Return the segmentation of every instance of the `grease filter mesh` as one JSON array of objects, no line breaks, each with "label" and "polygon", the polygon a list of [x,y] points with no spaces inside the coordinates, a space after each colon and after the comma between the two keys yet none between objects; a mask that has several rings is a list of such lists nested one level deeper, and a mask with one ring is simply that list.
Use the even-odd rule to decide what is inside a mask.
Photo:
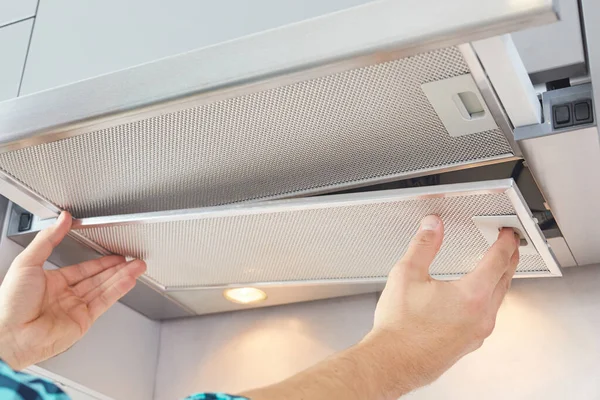
[{"label": "grease filter mesh", "polygon": [[[489,246],[470,218],[476,215],[515,215],[512,204],[504,193],[492,194],[472,194],[460,196],[404,200],[367,204],[347,204],[331,207],[317,207],[301,210],[252,213],[241,215],[133,225],[121,225],[83,229],[79,232],[112,252],[145,259],[148,265],[147,275],[159,284],[172,288],[260,282],[301,281],[336,279],[354,279],[384,277],[404,252],[422,217],[432,212],[441,215],[445,223],[446,236],[442,249],[431,268],[432,275],[460,275],[470,271]],[[537,255],[523,255],[517,272],[549,272],[542,258]]]},{"label": "grease filter mesh", "polygon": [[203,207],[344,186],[394,177],[427,169],[436,169],[512,154],[509,144],[499,129],[461,137],[450,137],[421,89],[421,84],[470,73],[457,48],[447,48],[409,57],[177,111],[60,140],[0,154],[0,168],[54,204],[80,218],[86,217]]}]

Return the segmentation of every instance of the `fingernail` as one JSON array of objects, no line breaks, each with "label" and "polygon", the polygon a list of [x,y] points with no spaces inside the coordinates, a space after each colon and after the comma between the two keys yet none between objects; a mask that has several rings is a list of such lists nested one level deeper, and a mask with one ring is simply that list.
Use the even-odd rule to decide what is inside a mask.
[{"label": "fingernail", "polygon": [[422,219],[420,227],[421,230],[435,230],[439,225],[439,218],[433,215],[429,215]]}]

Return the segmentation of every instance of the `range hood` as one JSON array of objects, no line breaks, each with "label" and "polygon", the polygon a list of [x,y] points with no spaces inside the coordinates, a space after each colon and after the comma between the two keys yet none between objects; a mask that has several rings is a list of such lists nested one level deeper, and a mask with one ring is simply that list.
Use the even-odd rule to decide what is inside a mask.
[{"label": "range hood", "polygon": [[459,185],[281,200],[340,191],[372,184],[514,160],[521,156],[506,105],[497,95],[480,60],[486,49],[484,44],[471,45],[471,41],[557,20],[551,0],[495,1],[483,7],[475,0],[413,2],[382,0],[66,86],[0,103],[0,193],[37,216],[32,227],[19,232],[12,223],[11,238],[24,244],[64,208],[78,218],[70,235],[69,254],[54,254],[56,264],[113,252],[146,259],[150,268],[129,304],[155,319],[233,309],[241,306],[223,303],[222,288],[246,284],[273,288],[266,305],[379,290],[389,269],[402,252],[423,214],[438,212],[447,222],[447,247],[432,268],[432,275],[449,280],[469,271],[488,244],[473,217],[513,216],[526,235],[531,252],[524,256],[518,271],[521,276],[560,276],[560,271],[526,204],[512,181],[475,182]]}]

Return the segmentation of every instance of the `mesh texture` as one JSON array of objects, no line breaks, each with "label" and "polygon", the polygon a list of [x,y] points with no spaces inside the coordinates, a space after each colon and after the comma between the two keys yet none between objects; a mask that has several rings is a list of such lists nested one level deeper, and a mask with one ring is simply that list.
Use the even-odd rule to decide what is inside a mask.
[{"label": "mesh texture", "polygon": [[[121,225],[83,229],[79,232],[112,252],[146,260],[148,277],[169,288],[262,282],[373,278],[386,276],[394,264],[405,251],[423,216],[434,213],[443,217],[446,232],[444,244],[430,270],[432,275],[459,275],[469,272],[490,246],[470,218],[476,215],[511,215],[516,214],[508,197],[503,194],[474,194],[454,197],[402,200],[369,204],[347,205],[303,210],[268,212],[257,214],[133,225]],[[542,258],[537,255],[522,255],[517,272],[549,272]]]},{"label": "mesh texture", "polygon": [[513,155],[510,146],[499,129],[461,137],[450,137],[421,89],[422,84],[468,73],[469,69],[457,48],[447,48],[191,108],[47,143],[0,154],[0,168],[57,206],[70,211],[78,218],[210,206],[296,193],[399,176],[432,168],[443,168],[496,156]]}]

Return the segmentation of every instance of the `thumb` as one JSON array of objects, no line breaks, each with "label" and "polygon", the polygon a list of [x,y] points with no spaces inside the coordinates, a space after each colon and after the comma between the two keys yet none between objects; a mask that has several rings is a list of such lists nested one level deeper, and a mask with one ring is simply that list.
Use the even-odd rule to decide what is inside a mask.
[{"label": "thumb", "polygon": [[64,238],[71,228],[72,218],[68,212],[63,211],[53,225],[39,232],[33,240],[19,255],[11,265],[16,268],[36,266],[41,268],[44,263],[51,254],[53,250]]},{"label": "thumb", "polygon": [[404,274],[409,276],[412,279],[421,280],[425,280],[429,279],[429,268],[440,248],[443,241],[444,229],[442,220],[438,216],[432,215],[427,215],[421,222],[419,230],[410,243],[408,249],[405,254],[394,269],[402,269]]}]

